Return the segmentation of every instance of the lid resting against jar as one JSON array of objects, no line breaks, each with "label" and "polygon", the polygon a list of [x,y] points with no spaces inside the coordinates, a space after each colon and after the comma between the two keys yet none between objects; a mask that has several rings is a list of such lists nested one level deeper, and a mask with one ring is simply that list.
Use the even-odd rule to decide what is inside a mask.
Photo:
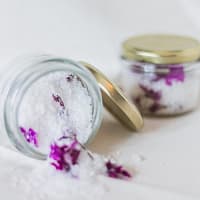
[{"label": "lid resting against jar", "polygon": [[190,37],[174,35],[151,34],[153,35],[144,35],[132,37],[125,41],[122,45],[123,48],[122,53],[122,57],[126,59],[133,60],[148,62],[158,64],[174,64],[178,63],[191,62],[199,59],[200,55],[200,45],[199,41]]},{"label": "lid resting against jar", "polygon": [[85,62],[81,62],[95,77],[100,87],[103,99],[104,106],[123,124],[128,128],[132,130],[140,130],[143,126],[143,119],[139,111],[136,106],[129,102],[126,98],[122,93],[120,89],[103,74],[93,66]]}]

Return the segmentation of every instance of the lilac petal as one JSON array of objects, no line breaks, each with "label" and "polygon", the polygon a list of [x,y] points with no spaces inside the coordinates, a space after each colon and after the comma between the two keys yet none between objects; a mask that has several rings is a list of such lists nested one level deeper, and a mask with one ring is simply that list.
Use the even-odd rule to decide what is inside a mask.
[{"label": "lilac petal", "polygon": [[152,89],[145,86],[141,84],[139,84],[139,87],[145,92],[145,96],[148,98],[150,98],[156,101],[160,100],[162,95],[161,96],[161,92],[159,91],[155,91]]},{"label": "lilac petal", "polygon": [[117,174],[114,172],[108,172],[108,176],[112,178],[119,178]]},{"label": "lilac petal", "polygon": [[158,103],[154,103],[153,105],[149,107],[149,111],[155,113],[153,112],[158,112],[156,111],[160,110],[160,105]]},{"label": "lilac petal", "polygon": [[172,85],[174,81],[179,82],[184,82],[185,78],[184,67],[181,65],[168,65],[169,71],[169,73],[167,74],[157,74],[157,77],[152,81],[159,81],[160,79],[164,79],[166,84],[166,85],[170,86]]},{"label": "lilac petal", "polygon": [[68,172],[68,170],[69,172],[71,168],[69,163],[65,162],[63,166],[64,166],[64,170]]},{"label": "lilac petal", "polygon": [[109,171],[111,169],[113,165],[112,165],[111,161],[107,161],[109,162],[106,162],[106,166]]},{"label": "lilac petal", "polygon": [[105,165],[107,169],[107,175],[110,177],[119,179],[130,178],[132,177],[131,174],[120,165],[119,165],[112,163],[110,160],[106,162]]},{"label": "lilac petal", "polygon": [[166,108],[166,106],[162,105],[157,102],[155,102],[149,107],[149,111],[153,113],[154,113],[164,108]]},{"label": "lilac petal", "polygon": [[56,170],[62,170],[63,169],[62,165],[58,163],[53,163],[53,162],[50,164],[56,168]]},{"label": "lilac petal", "polygon": [[71,74],[67,76],[66,79],[69,83],[70,82],[74,79],[74,75],[72,74]]},{"label": "lilac petal", "polygon": [[[64,145],[66,144],[60,146],[56,143],[51,144],[50,148],[50,152],[49,157],[53,160],[51,164],[53,166],[58,170],[61,170],[70,171],[72,165],[74,165],[78,163],[78,161],[80,154],[80,146],[77,140],[76,139],[72,139],[71,143],[67,145]],[[67,138],[63,137],[63,139],[65,139]],[[71,139],[69,137],[66,139]],[[58,139],[61,140],[61,138]]]},{"label": "lilac petal", "polygon": [[142,67],[143,69],[142,65],[137,64],[133,64],[131,67],[131,71],[135,73],[139,73],[137,74],[143,73]]},{"label": "lilac petal", "polygon": [[122,175],[127,177],[131,178],[131,174],[127,171],[126,170],[122,170],[121,173]]},{"label": "lilac petal", "polygon": [[66,108],[65,107],[64,103],[62,99],[59,95],[56,95],[52,94],[53,100],[58,103],[59,103],[59,104],[62,108]]},{"label": "lilac petal", "polygon": [[141,99],[141,97],[139,95],[138,97],[134,97],[133,100],[137,105],[140,105]]},{"label": "lilac petal", "polygon": [[34,144],[35,147],[38,147],[38,134],[34,129],[30,128],[29,127],[28,131],[23,127],[19,127],[19,128],[21,132],[24,136],[27,142],[30,143]]},{"label": "lilac petal", "polygon": [[77,164],[80,153],[80,150],[77,150],[75,149],[71,152],[70,156],[71,154],[72,163],[73,165]]},{"label": "lilac petal", "polygon": [[26,129],[23,127],[19,127],[21,132],[25,134],[26,133]]}]

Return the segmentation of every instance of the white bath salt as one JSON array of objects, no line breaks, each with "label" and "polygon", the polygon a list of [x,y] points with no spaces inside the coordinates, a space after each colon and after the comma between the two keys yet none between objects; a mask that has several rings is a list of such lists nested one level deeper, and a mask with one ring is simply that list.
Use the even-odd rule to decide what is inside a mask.
[{"label": "white bath salt", "polygon": [[[154,73],[145,73],[134,71],[134,69],[128,68],[123,70],[122,74],[120,76],[120,85],[123,91],[128,98],[135,103],[142,112],[146,114],[153,114],[158,115],[167,114],[167,115],[183,113],[194,109],[198,103],[199,97],[199,81],[194,73],[184,73],[183,68],[171,68],[176,70],[173,75],[173,71],[168,75],[162,77],[162,75],[157,75]],[[148,68],[152,68],[149,65]]]},{"label": "white bath salt", "polygon": [[85,151],[81,153],[79,160],[79,164],[77,166],[73,166],[70,173],[66,173],[66,171],[56,171],[54,168],[50,167],[48,162],[42,163],[31,169],[27,169],[27,171],[23,171],[19,168],[12,173],[16,173],[15,174],[11,181],[12,181],[12,187],[18,188],[18,192],[22,192],[24,200],[31,196],[31,200],[47,200],[55,199],[59,200],[72,199],[82,199],[84,200],[103,199],[107,192],[109,192],[109,186],[101,181],[102,177],[106,172],[105,161],[105,157],[97,154],[92,154],[93,158],[92,160]]},{"label": "white bath salt", "polygon": [[118,158],[121,162],[125,163],[129,166],[131,166],[134,168],[134,172],[141,164],[144,164],[142,163],[148,159],[143,155],[139,153],[134,153],[132,152],[130,156],[127,157],[127,151],[118,151],[112,154],[113,159],[114,158]]},{"label": "white bath salt", "polygon": [[[0,182],[7,182],[6,187],[15,194],[15,198],[23,200],[28,200],[26,199],[35,200],[51,200],[80,199],[84,200],[103,199],[110,190],[110,185],[103,181],[107,170],[105,163],[106,158],[100,155],[92,153],[92,159],[88,155],[88,151],[82,151],[79,157],[78,161],[78,165],[73,167],[70,173],[65,170],[61,171],[57,171],[56,169],[49,165],[50,160],[46,161],[33,160],[18,153],[8,149],[0,147],[0,157],[2,162],[0,166]],[[17,191],[16,194],[13,192]]]},{"label": "white bath salt", "polygon": [[23,172],[19,172],[12,180],[12,184],[13,188],[18,188],[18,192],[21,192],[24,199],[38,200],[56,200],[77,199],[89,200],[98,199],[102,199],[105,194],[107,193],[108,189],[98,178],[97,176],[93,175],[82,178],[73,179],[68,177],[68,174],[63,173],[59,173],[52,168],[49,168],[49,165],[42,164],[41,166],[37,166],[37,168],[29,172],[22,176]]},{"label": "white bath salt", "polygon": [[[87,156],[85,154],[85,160],[83,153],[82,156],[83,161],[81,167],[81,178],[70,178],[68,174],[64,172],[58,173],[54,168],[50,167],[48,162],[35,160],[31,159],[11,150],[1,147],[0,148],[0,156],[1,160],[0,171],[0,181],[2,184],[6,181],[6,188],[13,193],[15,198],[22,200],[52,200],[81,199],[85,200],[102,199],[105,194],[109,191],[109,187],[102,182],[99,173],[93,172],[93,166],[96,166],[95,162],[91,163]],[[99,155],[93,155],[97,158],[96,162],[103,162],[103,157]],[[7,193],[6,196],[10,196]],[[10,198],[4,198],[7,199],[12,199]]]},{"label": "white bath salt", "polygon": [[46,154],[48,153],[50,144],[52,140],[56,139],[64,135],[69,135],[76,134],[77,138],[81,143],[85,143],[89,138],[92,131],[92,120],[93,114],[92,99],[89,93],[87,88],[81,79],[75,75],[64,71],[58,72],[53,72],[41,77],[30,86],[22,99],[18,114],[18,123],[21,131],[24,135],[29,143],[33,146],[39,151]]}]

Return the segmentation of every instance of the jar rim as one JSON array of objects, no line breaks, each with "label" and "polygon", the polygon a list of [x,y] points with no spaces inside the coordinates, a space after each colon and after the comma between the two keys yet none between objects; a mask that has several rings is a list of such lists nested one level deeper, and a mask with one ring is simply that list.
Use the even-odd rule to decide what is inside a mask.
[{"label": "jar rim", "polygon": [[[47,155],[38,151],[34,148],[29,145],[19,130],[17,115],[19,109],[20,103],[24,95],[28,90],[33,83],[42,77],[50,73],[61,71],[72,72],[78,75],[84,82],[88,86],[88,90],[91,95],[93,101],[94,111],[93,115],[92,132],[91,132],[87,142],[91,141],[91,140],[97,132],[100,126],[102,119],[102,99],[101,95],[100,90],[96,81],[90,72],[78,63],[68,59],[64,58],[49,56],[38,56],[34,61],[34,63],[32,59],[31,63],[25,64],[27,65],[22,72],[18,74],[12,83],[10,87],[7,95],[4,107],[4,122],[7,134],[16,148],[24,154],[34,158],[41,159],[46,159]],[[44,64],[52,63],[56,63],[56,65],[49,65],[44,68]]]}]

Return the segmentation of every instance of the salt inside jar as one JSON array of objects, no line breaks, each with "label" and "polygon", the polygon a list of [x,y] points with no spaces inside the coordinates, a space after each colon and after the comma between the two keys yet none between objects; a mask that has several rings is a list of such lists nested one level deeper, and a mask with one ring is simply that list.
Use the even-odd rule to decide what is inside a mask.
[{"label": "salt inside jar", "polygon": [[198,60],[200,55],[200,45],[198,41],[193,38],[173,35],[144,35],[130,38],[123,43],[122,60],[124,66],[120,75],[120,86],[123,91],[134,104],[136,104],[142,113],[150,115],[175,115],[180,114],[194,110],[200,102],[200,75],[199,70],[200,64]]},{"label": "salt inside jar", "polygon": [[[64,135],[69,135],[76,134],[78,140],[82,143],[86,143],[90,137],[89,137],[92,131],[93,117],[93,100],[87,87],[85,83],[77,76],[72,73],[62,72],[54,72],[41,78],[34,83],[28,90],[24,96],[20,104],[18,115],[18,123],[20,126],[20,130],[30,144],[32,144],[38,148],[41,152],[47,152],[49,149],[49,143],[54,139],[62,137]],[[31,132],[36,135],[31,140]],[[37,116],[34,120],[33,116]]]}]

